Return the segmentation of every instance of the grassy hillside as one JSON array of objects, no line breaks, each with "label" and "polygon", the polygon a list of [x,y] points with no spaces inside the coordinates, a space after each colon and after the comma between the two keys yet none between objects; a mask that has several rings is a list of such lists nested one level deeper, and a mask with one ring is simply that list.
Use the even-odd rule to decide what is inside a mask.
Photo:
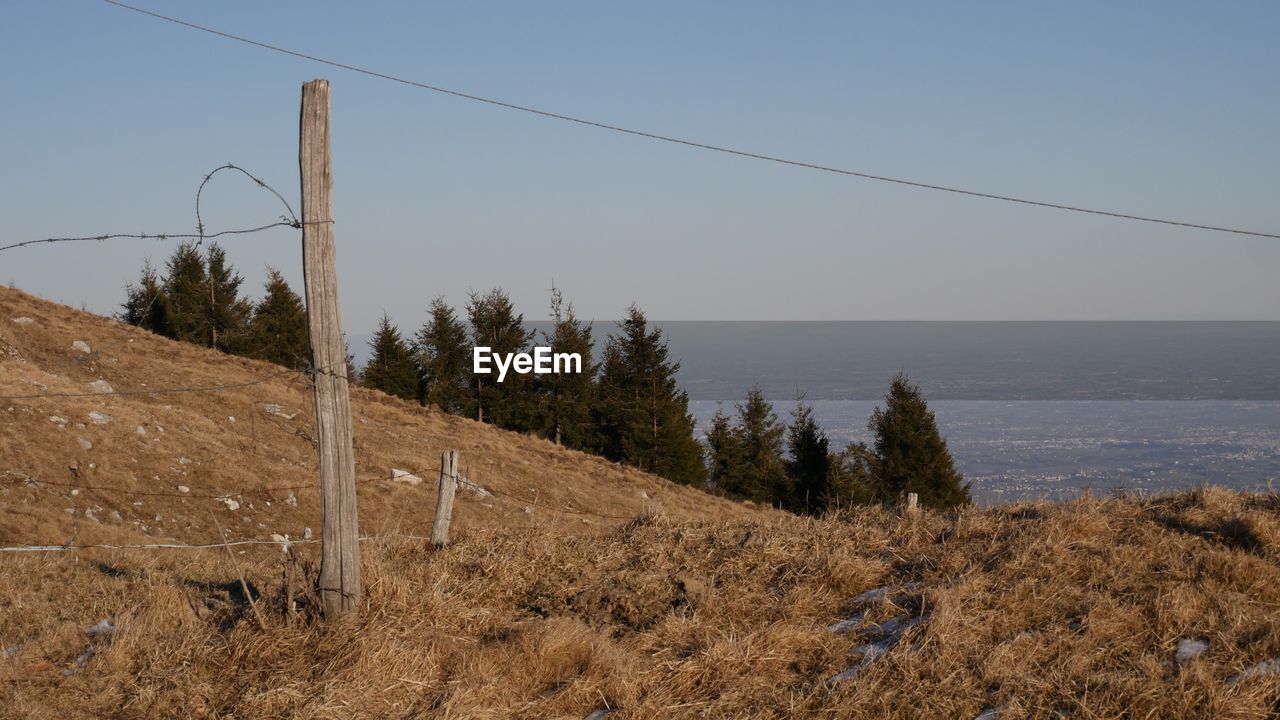
[{"label": "grassy hillside", "polygon": [[[319,505],[313,445],[314,409],[307,379],[274,365],[229,356],[163,338],[10,289],[0,289],[0,396],[83,392],[87,396],[0,400],[0,544],[80,542],[208,542],[218,539],[217,523],[231,539],[268,538],[273,534],[302,538],[307,527],[319,532]],[[356,388],[353,400],[361,530],[366,534],[422,532],[431,523],[441,450],[458,448],[465,476],[492,496],[463,491],[455,514],[457,528],[514,524],[575,533],[617,523],[652,506],[675,518],[748,517],[762,512],[577,452]],[[414,471],[427,481],[416,487],[390,480],[392,468]],[[220,392],[146,394],[157,389],[236,385]],[[119,395],[96,395],[102,381]],[[240,507],[231,512],[224,496]],[[79,340],[90,352],[72,347]]]},{"label": "grassy hillside", "polygon": [[[1280,497],[1208,489],[1149,499],[1093,499],[904,517],[877,508],[812,520],[727,503],[593,458],[360,391],[356,396],[361,515],[366,532],[411,534],[431,519],[432,490],[384,481],[389,467],[433,466],[442,447],[460,447],[472,479],[497,495],[461,494],[457,542],[441,552],[411,537],[364,543],[365,602],[358,617],[327,625],[315,620],[309,587],[316,545],[150,551],[96,549],[70,553],[0,553],[0,717],[603,718],[759,717],[908,718],[1262,718],[1280,714],[1280,634]],[[301,379],[281,378],[224,393],[0,401],[0,542],[208,542],[221,526],[235,538],[296,537],[319,522],[314,490],[268,490],[313,482],[307,398]],[[255,381],[276,369],[168,342],[13,291],[0,291],[0,394],[80,391],[97,378],[124,389]],[[92,343],[91,354],[70,349],[75,339]],[[106,413],[113,419],[95,426],[87,413]],[[276,403],[285,416],[264,412],[258,403]],[[218,498],[239,491],[236,510]]]}]

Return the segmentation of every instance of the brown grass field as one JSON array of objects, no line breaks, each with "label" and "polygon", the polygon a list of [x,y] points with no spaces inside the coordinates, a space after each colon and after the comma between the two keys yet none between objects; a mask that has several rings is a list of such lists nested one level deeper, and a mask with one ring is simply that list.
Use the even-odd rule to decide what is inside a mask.
[{"label": "brown grass field", "polygon": [[[801,518],[727,501],[543,442],[358,390],[354,392],[361,532],[365,594],[359,614],[331,624],[317,620],[309,587],[318,546],[248,545],[231,548],[0,553],[0,717],[417,718],[560,718],[699,718],[1260,718],[1280,716],[1280,661],[1280,613],[1280,495],[1244,495],[1210,487],[1157,498],[1091,498],[905,517],[883,509],[853,509],[821,519]],[[319,530],[310,398],[304,379],[270,366],[179,344],[13,290],[0,290],[0,395],[92,392],[87,383],[105,379],[116,391],[263,382],[219,392],[0,400],[0,545],[186,543],[291,537]],[[460,492],[453,544],[439,552],[423,539],[434,510],[433,470],[445,448],[459,448],[468,478],[494,495]],[[390,467],[418,470],[429,481],[417,486],[388,481]],[[1201,655],[1176,660],[1180,641],[1203,641]],[[96,635],[85,631],[106,618],[115,629]]]}]

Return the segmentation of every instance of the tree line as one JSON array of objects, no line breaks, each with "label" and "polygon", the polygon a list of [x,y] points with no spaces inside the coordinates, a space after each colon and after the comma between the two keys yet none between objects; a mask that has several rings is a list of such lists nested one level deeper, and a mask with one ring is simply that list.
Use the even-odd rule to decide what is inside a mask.
[{"label": "tree line", "polygon": [[[839,505],[898,501],[906,492],[917,492],[924,506],[951,507],[969,502],[969,494],[919,389],[902,374],[892,379],[884,408],[876,410],[868,425],[876,438],[871,446],[859,443],[835,452],[806,402],[798,400],[789,424],[783,424],[757,387],[735,406],[735,419],[718,411],[701,443],[677,376],[681,364],[671,358],[666,337],[635,304],[628,308],[597,358],[592,324],[579,319],[558,288],[551,291],[549,331],[532,332],[503,289],[471,293],[461,313],[440,296],[429,302],[427,321],[409,338],[384,313],[370,342],[371,357],[357,375],[348,352],[348,375],[362,384],[400,398],[628,464],[682,484],[803,513],[820,513]],[[310,358],[305,306],[277,270],[268,268],[263,298],[255,303],[240,296],[243,281],[216,243],[202,253],[196,244],[184,243],[175,250],[160,274],[148,261],[136,283],[129,283],[118,319],[168,337],[303,370]],[[534,345],[550,346],[552,353],[576,353],[583,359],[582,373],[530,375],[509,373],[502,384],[472,370],[472,347],[487,346],[496,354],[529,352]]]}]

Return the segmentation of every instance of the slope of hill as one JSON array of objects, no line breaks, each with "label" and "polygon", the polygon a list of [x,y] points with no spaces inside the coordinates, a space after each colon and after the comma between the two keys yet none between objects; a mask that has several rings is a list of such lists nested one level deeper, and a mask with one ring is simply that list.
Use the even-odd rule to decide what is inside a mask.
[{"label": "slope of hill", "polygon": [[[366,531],[400,535],[363,543],[364,598],[358,614],[325,624],[314,613],[315,545],[187,549],[0,553],[0,718],[605,718],[623,720],[658,718],[1263,718],[1280,714],[1280,497],[1204,489],[1166,497],[1094,499],[903,516],[881,509],[850,510],[821,519],[800,518],[726,502],[547,444],[356,391],[361,514]],[[313,483],[305,388],[295,375],[216,393],[17,399],[0,401],[2,543],[148,541],[208,542],[223,528],[238,539],[299,532],[318,521],[314,490],[277,488]],[[257,382],[276,369],[165,341],[12,291],[0,291],[0,395],[94,391],[86,385],[103,378],[116,389]],[[457,541],[440,551],[408,534],[431,518],[433,490],[383,481],[388,467],[432,463],[442,447],[460,447],[475,481],[498,495],[462,494]],[[87,354],[71,348],[76,339],[98,344]]]},{"label": "slope of hill", "polygon": [[[18,290],[0,289],[0,397],[42,395],[0,401],[0,489],[5,500],[0,519],[0,544],[135,542],[218,540],[217,524],[233,539],[305,536],[307,528],[319,532],[312,395],[304,377],[270,364],[247,360],[168,340],[114,321],[34,298]],[[363,534],[422,531],[431,522],[441,450],[460,449],[463,472],[479,490],[461,492],[455,516],[458,531],[481,525],[518,525],[584,531],[625,520],[653,505],[676,518],[743,517],[762,512],[537,439],[506,432],[357,387],[353,393],[359,507]],[[392,468],[411,471],[426,481],[417,486],[391,480]],[[165,392],[177,388],[206,388],[231,385],[217,392]]]}]

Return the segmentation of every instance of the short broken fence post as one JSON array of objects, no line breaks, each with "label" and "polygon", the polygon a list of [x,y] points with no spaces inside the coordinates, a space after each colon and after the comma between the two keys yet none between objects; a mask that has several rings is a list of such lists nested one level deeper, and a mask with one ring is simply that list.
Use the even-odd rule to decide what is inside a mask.
[{"label": "short broken fence post", "polygon": [[906,509],[909,514],[914,514],[919,511],[918,500],[918,494],[913,492],[907,494],[907,498]]},{"label": "short broken fence post", "polygon": [[453,504],[459,478],[458,471],[458,450],[453,450],[442,452],[437,504],[431,539],[437,549],[443,548],[448,544],[449,532],[453,509]]}]

